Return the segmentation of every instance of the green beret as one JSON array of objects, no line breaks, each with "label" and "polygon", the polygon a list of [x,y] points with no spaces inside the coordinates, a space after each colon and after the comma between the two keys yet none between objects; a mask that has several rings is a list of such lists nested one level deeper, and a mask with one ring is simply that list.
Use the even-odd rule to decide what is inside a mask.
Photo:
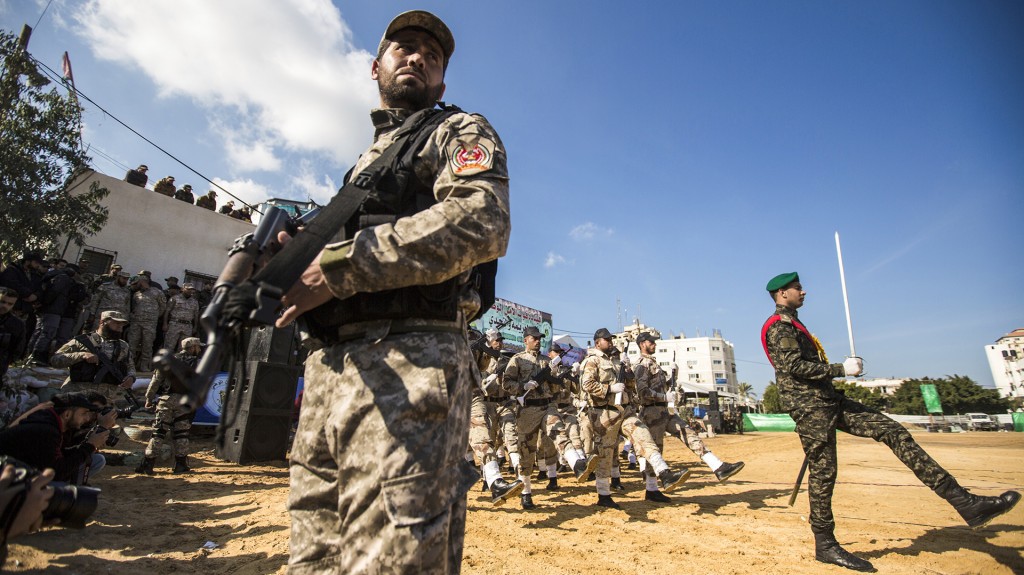
[{"label": "green beret", "polygon": [[766,290],[769,292],[773,292],[782,288],[795,281],[799,281],[799,277],[797,272],[791,272],[778,275],[773,278],[767,283]]}]

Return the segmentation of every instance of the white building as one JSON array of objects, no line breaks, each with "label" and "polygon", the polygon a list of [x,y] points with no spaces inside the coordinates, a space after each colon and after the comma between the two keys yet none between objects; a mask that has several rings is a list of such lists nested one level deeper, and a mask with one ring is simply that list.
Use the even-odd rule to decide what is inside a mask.
[{"label": "white building", "polygon": [[151,271],[154,280],[162,284],[165,277],[176,276],[181,283],[190,282],[200,285],[214,280],[223,268],[235,238],[253,231],[253,224],[205,209],[88,169],[69,188],[70,193],[85,192],[93,180],[111,192],[101,203],[109,212],[107,223],[99,233],[87,238],[84,246],[68,245],[61,256],[70,262],[88,261],[87,272],[105,274],[113,263],[121,264],[124,271],[134,274],[144,269]]},{"label": "white building", "polygon": [[986,345],[985,350],[995,385],[1001,397],[1012,398],[1024,398],[1024,328],[1019,328],[997,339],[994,344]]},{"label": "white building", "polygon": [[907,380],[892,378],[875,378],[860,380],[848,378],[847,381],[868,389],[878,389],[882,395],[890,396],[894,394],[897,388]]},{"label": "white building", "polygon": [[[711,337],[687,337],[683,335],[657,340],[655,357],[659,363],[670,375],[674,373],[677,381],[696,390],[706,389],[735,395],[739,393],[733,344],[722,337],[721,332],[715,329]],[[638,359],[639,351],[635,343],[631,343],[628,352],[633,363]],[[657,330],[649,329],[652,334],[658,335]]]}]

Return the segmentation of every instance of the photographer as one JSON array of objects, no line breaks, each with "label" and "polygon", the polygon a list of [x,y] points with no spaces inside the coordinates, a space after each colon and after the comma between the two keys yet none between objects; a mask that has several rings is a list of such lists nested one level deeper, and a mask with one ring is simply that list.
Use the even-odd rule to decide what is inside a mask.
[{"label": "photographer", "polygon": [[8,455],[39,469],[51,468],[55,470],[55,478],[62,481],[74,481],[84,465],[91,464],[95,453],[106,441],[109,435],[109,428],[103,423],[112,424],[115,413],[110,413],[103,419],[86,441],[76,445],[69,445],[64,441],[72,432],[92,428],[97,422],[97,415],[100,410],[84,393],[62,393],[54,396],[50,406],[41,406],[25,416],[14,425],[0,432],[0,455]]}]

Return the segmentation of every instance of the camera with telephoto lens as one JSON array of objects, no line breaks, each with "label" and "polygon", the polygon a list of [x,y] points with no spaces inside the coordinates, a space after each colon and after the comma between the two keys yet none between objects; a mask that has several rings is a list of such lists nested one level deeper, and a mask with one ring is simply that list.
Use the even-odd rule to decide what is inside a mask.
[{"label": "camera with telephoto lens", "polygon": [[[53,488],[53,495],[42,515],[44,521],[59,520],[61,526],[79,529],[84,528],[87,520],[97,508],[100,489],[54,481],[48,484]],[[19,490],[27,493],[31,486],[32,480],[40,474],[38,470],[14,458],[7,456],[0,456],[0,469],[9,464],[15,466],[14,479],[7,490]],[[25,499],[17,497],[12,499],[8,506]],[[8,516],[8,510],[0,510],[4,516]]]}]

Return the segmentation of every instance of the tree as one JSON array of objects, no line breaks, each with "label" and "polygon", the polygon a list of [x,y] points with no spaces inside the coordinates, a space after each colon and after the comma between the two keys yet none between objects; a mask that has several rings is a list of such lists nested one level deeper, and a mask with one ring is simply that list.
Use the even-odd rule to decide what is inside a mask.
[{"label": "tree", "polygon": [[971,412],[1002,413],[1010,406],[1008,399],[999,397],[997,390],[983,388],[968,377],[955,375],[933,380],[928,378],[907,380],[895,391],[889,402],[891,412],[897,414],[928,415],[919,389],[922,384],[935,384],[942,405],[944,415],[953,415]]},{"label": "tree", "polygon": [[770,381],[764,392],[762,399],[762,404],[764,413],[785,413],[782,406],[778,388],[774,381]]},{"label": "tree", "polygon": [[3,68],[0,72],[0,195],[4,208],[0,213],[0,257],[7,261],[18,258],[27,249],[45,249],[51,253],[59,253],[58,240],[64,236],[79,245],[89,236],[99,231],[106,222],[108,212],[99,202],[110,192],[93,181],[88,190],[75,190],[75,194],[69,193],[68,187],[77,171],[87,166],[90,160],[83,149],[80,138],[80,111],[76,99],[63,95],[55,88],[43,90],[50,83],[10,32],[0,30],[0,56],[3,60]]},{"label": "tree", "polygon": [[751,400],[756,399],[756,393],[754,393],[752,385],[745,382],[740,382],[738,385],[738,393],[740,397],[744,400]]},{"label": "tree", "polygon": [[842,380],[834,380],[833,384],[836,389],[844,392],[847,397],[864,405],[873,409],[882,410],[886,408],[886,402],[885,398],[878,389],[871,389],[863,387],[854,382],[849,382]]}]

